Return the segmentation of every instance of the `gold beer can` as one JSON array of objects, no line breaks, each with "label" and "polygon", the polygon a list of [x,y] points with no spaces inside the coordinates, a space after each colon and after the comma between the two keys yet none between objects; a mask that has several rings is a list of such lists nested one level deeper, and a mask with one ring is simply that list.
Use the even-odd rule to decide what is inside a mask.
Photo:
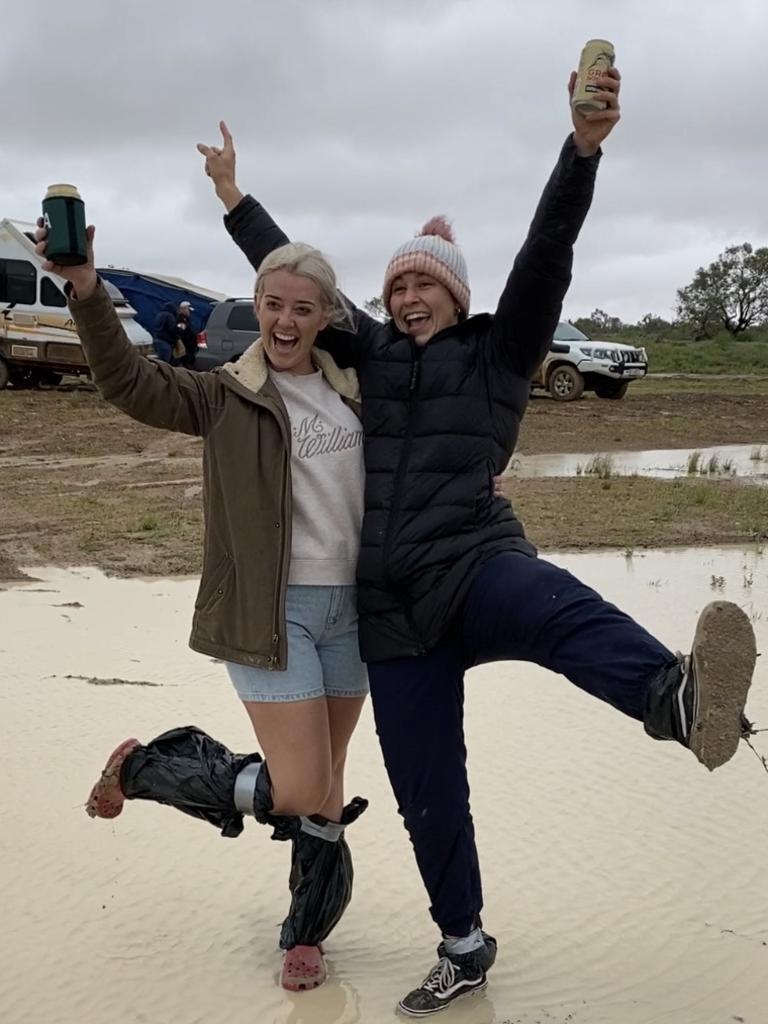
[{"label": "gold beer can", "polygon": [[612,43],[604,39],[592,39],[587,42],[582,51],[572,98],[572,107],[580,113],[585,114],[606,109],[607,103],[593,98],[594,93],[601,91],[600,80],[615,63],[615,50]]}]

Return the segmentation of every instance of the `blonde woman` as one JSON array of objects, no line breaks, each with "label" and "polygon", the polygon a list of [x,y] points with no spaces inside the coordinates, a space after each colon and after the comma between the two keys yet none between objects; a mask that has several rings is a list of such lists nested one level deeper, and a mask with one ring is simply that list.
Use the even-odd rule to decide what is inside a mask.
[{"label": "blonde woman", "polygon": [[[293,990],[319,985],[326,978],[321,943],[340,918],[351,896],[352,867],[343,831],[367,806],[359,797],[344,806],[343,776],[348,744],[369,688],[358,650],[355,574],[362,516],[364,475],[358,382],[354,371],[341,371],[329,355],[314,348],[318,332],[349,320],[331,266],[318,250],[296,242],[273,251],[258,272],[254,301],[262,337],[236,363],[203,375],[139,357],[129,342],[93,265],[93,228],[89,228],[89,261],[84,267],[45,266],[67,279],[71,311],[95,381],[105,399],[144,424],[204,437],[205,556],[189,646],[223,661],[264,754],[235,755],[198,728],[173,729],[145,745],[129,738],[112,753],[86,804],[91,817],[115,818],[127,799],[145,799],[167,804],[217,825],[227,837],[240,834],[244,813],[274,827],[276,837],[292,840],[291,907],[279,940],[285,954],[281,984]],[[39,222],[37,250],[44,255],[47,234]]]}]

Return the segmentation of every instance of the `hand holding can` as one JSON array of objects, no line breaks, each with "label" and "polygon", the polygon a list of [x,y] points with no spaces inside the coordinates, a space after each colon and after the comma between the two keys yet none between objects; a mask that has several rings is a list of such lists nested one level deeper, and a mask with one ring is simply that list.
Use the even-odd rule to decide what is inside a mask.
[{"label": "hand holding can", "polygon": [[597,153],[601,145],[621,118],[619,96],[621,85],[621,75],[613,63],[614,51],[612,44],[605,40],[590,40],[584,47],[579,64],[579,71],[571,73],[568,85],[570,110],[574,128],[573,140],[579,156],[588,157]]},{"label": "hand holding can", "polygon": [[35,252],[44,260],[42,267],[44,271],[55,274],[70,283],[74,290],[74,298],[82,300],[88,298],[95,290],[98,285],[98,276],[96,272],[93,245],[95,229],[92,225],[85,228],[85,243],[86,257],[84,261],[77,264],[63,264],[58,261],[58,256],[54,259],[49,249],[50,232],[45,222],[45,216],[40,216],[37,221],[35,236]]},{"label": "hand holding can", "polygon": [[607,102],[596,97],[603,90],[602,80],[615,63],[615,49],[612,43],[603,39],[592,39],[585,44],[580,59],[571,101],[573,109],[583,114],[606,110]]},{"label": "hand holding can", "polygon": [[47,231],[47,258],[53,263],[60,266],[81,266],[87,263],[88,257],[84,204],[76,187],[69,184],[50,185],[42,204],[43,225]]}]

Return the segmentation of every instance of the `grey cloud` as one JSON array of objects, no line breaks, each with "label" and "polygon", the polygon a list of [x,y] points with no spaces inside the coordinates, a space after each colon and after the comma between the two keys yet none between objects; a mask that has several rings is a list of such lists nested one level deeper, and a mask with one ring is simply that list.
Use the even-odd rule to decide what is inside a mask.
[{"label": "grey cloud", "polygon": [[35,217],[43,188],[52,180],[76,180],[97,228],[100,260],[173,273],[234,294],[250,291],[253,275],[220,226],[220,211],[193,144],[216,139],[218,118],[226,117],[236,136],[240,184],[261,198],[290,234],[318,244],[333,257],[346,288],[359,301],[377,292],[390,251],[436,211],[451,216],[471,267],[475,308],[492,308],[569,125],[565,85],[585,37],[603,34],[615,40],[622,73],[624,119],[607,143],[594,206],[580,240],[567,310],[574,316],[598,306],[631,320],[647,311],[671,312],[676,288],[732,241],[767,241],[768,205],[762,200],[768,144],[764,58],[768,11],[756,0],[692,6],[679,0],[654,7],[621,0],[586,17],[586,7],[559,0],[535,6],[501,0],[273,2],[220,1],[129,5],[33,0],[3,13],[4,53],[0,84],[13,101],[4,105],[0,174],[3,216]]}]

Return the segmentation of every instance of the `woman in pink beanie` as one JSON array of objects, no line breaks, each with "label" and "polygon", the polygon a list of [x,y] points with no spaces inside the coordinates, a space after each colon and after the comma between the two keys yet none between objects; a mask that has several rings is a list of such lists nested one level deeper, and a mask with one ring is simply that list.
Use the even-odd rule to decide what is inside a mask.
[{"label": "woman in pink beanie", "polygon": [[[443,1010],[454,1000],[484,990],[497,942],[483,931],[480,871],[470,810],[463,728],[464,673],[470,666],[498,660],[523,660],[538,663],[641,723],[653,738],[677,741],[710,770],[732,758],[748,725],[743,713],[755,661],[755,641],[749,620],[736,605],[718,601],[703,610],[687,657],[676,655],[629,617],[564,570],[538,557],[507,500],[494,494],[493,477],[504,471],[514,450],[532,378],[548,350],[570,281],[574,244],[590,207],[602,144],[619,120],[620,75],[612,68],[601,81],[605,110],[586,115],[570,110],[573,123],[493,315],[470,315],[470,289],[465,261],[445,220],[436,217],[394,253],[384,275],[383,301],[392,319],[384,324],[355,309],[353,331],[328,329],[317,339],[341,365],[356,366],[362,391],[366,473],[366,504],[357,574],[361,653],[368,667],[377,730],[388,773],[441,934],[437,965],[398,1005],[403,1013],[421,1017]],[[236,188],[233,140],[222,124],[223,148],[199,147],[226,209],[225,226],[254,266],[287,238],[260,204]]]}]

